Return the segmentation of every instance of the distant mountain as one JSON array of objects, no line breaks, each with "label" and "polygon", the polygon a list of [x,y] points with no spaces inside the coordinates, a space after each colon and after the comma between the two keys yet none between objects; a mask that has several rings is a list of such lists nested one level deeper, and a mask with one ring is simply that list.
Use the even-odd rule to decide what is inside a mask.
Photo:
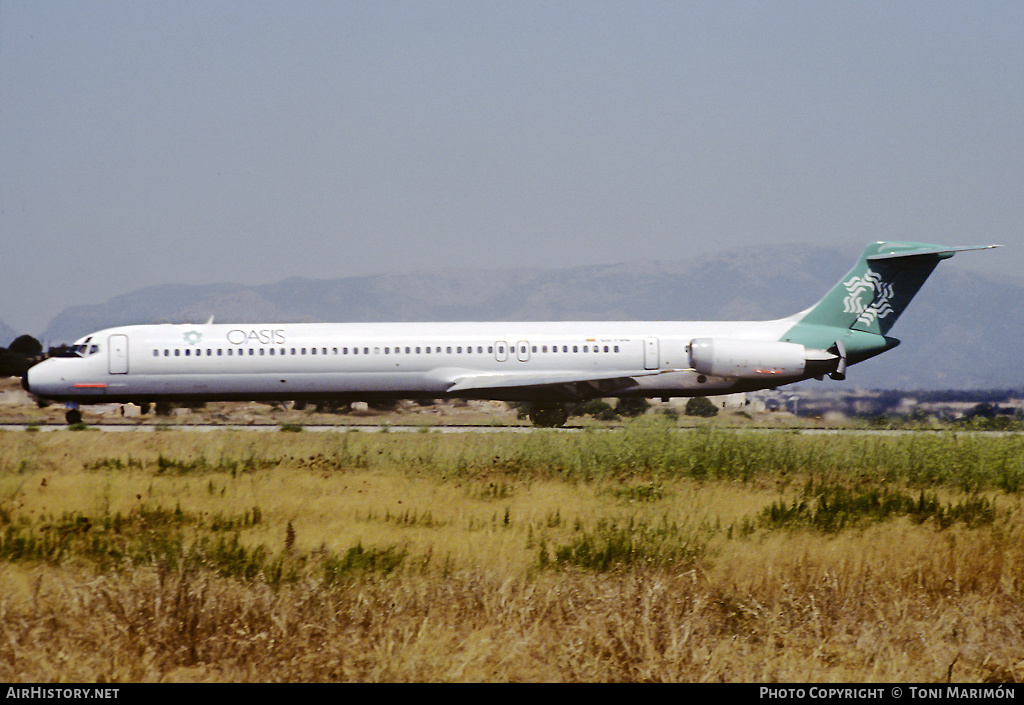
[{"label": "distant mountain", "polygon": [[5,348],[9,346],[11,342],[20,335],[18,332],[6,324],[2,321],[0,321],[0,346]]},{"label": "distant mountain", "polygon": [[[755,320],[787,316],[814,304],[849,268],[859,252],[795,245],[763,251],[745,250],[700,257],[687,261],[654,261],[580,267],[558,270],[444,271],[320,280],[292,278],[273,284],[253,286],[233,284],[155,286],[119,296],[103,304],[68,308],[52,320],[43,339],[69,342],[89,332],[117,325],[163,322],[203,322],[213,315],[217,322],[532,320]],[[891,332],[905,342],[896,350],[852,368],[846,385],[874,388],[1003,388],[1024,386],[1024,375],[1017,358],[1024,335],[1019,312],[1024,311],[1024,287],[997,283],[942,263]]]}]

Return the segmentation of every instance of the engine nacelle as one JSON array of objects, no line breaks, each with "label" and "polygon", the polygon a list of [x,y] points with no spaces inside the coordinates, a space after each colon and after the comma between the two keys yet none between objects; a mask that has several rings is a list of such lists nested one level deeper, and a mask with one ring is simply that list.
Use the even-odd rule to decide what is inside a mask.
[{"label": "engine nacelle", "polygon": [[[823,350],[809,349],[799,344],[783,342],[712,338],[698,338],[692,340],[688,346],[690,366],[702,375],[749,379],[763,379],[775,377],[797,377],[809,372],[819,374],[821,368],[835,368],[839,360],[838,356]],[[808,370],[809,364],[814,370]]]}]

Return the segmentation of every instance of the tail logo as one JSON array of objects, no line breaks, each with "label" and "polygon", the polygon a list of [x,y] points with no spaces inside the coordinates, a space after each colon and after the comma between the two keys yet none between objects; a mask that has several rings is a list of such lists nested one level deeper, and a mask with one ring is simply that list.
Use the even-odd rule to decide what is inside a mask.
[{"label": "tail logo", "polygon": [[[844,313],[858,313],[856,322],[871,325],[875,320],[884,318],[894,312],[888,301],[895,295],[892,285],[883,281],[880,275],[868,269],[864,276],[854,276],[849,281],[843,282],[848,294],[844,299]],[[867,305],[861,298],[867,292]]]}]

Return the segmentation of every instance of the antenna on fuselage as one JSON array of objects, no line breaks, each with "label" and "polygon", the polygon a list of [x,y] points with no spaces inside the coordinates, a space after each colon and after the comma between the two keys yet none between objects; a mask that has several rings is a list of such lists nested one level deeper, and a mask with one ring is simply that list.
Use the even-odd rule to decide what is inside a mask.
[{"label": "antenna on fuselage", "polygon": [[211,315],[209,319],[208,320],[206,325],[212,325],[214,322],[214,315]]}]

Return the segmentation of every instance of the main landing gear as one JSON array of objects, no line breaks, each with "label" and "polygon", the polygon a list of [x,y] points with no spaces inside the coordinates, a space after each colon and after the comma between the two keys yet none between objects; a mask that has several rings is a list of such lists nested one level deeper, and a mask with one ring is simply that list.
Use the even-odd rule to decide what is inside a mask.
[{"label": "main landing gear", "polygon": [[551,428],[564,426],[568,419],[569,415],[567,407],[563,404],[555,402],[535,402],[530,405],[528,415],[535,426]]}]

